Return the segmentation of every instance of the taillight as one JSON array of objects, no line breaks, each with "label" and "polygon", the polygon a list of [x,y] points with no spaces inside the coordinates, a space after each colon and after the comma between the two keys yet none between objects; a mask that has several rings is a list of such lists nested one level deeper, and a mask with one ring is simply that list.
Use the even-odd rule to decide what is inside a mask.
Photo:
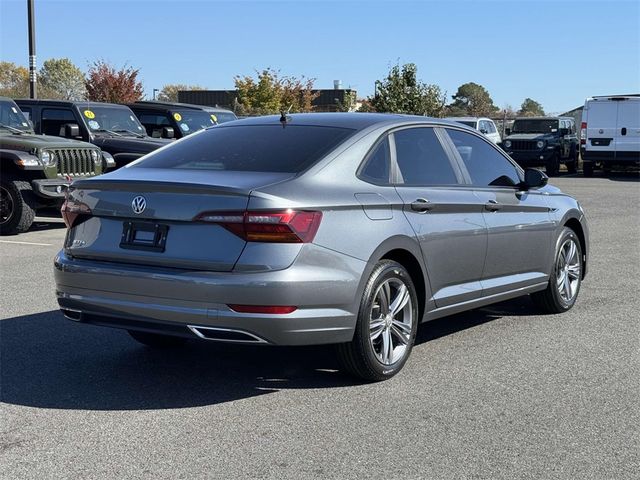
[{"label": "taillight", "polygon": [[318,229],[323,213],[316,211],[298,211],[289,209],[282,211],[248,212],[203,212],[193,220],[218,224],[240,237],[249,242],[298,243],[308,243],[312,241]]},{"label": "taillight", "polygon": [[64,202],[61,208],[62,217],[67,228],[71,228],[78,223],[80,218],[92,215],[91,214],[91,209],[85,204],[67,197]]},{"label": "taillight", "polygon": [[294,312],[298,308],[294,306],[269,306],[251,305],[247,305],[229,304],[228,306],[234,311],[240,313],[246,313],[269,314],[288,314]]},{"label": "taillight", "polygon": [[587,123],[582,121],[581,126],[580,143],[581,145],[585,145],[586,144],[587,132]]}]

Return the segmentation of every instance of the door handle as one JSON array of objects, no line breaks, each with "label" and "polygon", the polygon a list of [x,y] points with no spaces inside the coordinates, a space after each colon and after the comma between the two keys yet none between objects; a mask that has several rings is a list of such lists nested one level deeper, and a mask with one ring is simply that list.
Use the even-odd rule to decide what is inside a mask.
[{"label": "door handle", "polygon": [[489,211],[494,212],[499,210],[503,207],[495,200],[489,200],[485,205],[485,209]]},{"label": "door handle", "polygon": [[625,127],[624,126],[621,130],[621,135],[624,136],[627,134],[627,128]]},{"label": "door handle", "polygon": [[432,209],[433,205],[426,199],[422,198],[419,198],[415,200],[410,204],[412,210],[417,212],[424,213]]}]

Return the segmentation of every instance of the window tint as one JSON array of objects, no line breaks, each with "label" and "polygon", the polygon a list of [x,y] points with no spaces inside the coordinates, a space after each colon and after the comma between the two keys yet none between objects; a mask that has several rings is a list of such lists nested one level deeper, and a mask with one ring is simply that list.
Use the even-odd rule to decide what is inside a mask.
[{"label": "window tint", "polygon": [[471,177],[473,185],[484,186],[513,186],[518,184],[520,180],[516,167],[512,164],[485,140],[469,133],[450,129],[446,129],[462,159]]},{"label": "window tint", "polygon": [[399,182],[408,185],[437,185],[458,184],[457,178],[450,161],[435,133],[432,128],[412,128],[398,131],[394,133],[397,160],[400,176]]},{"label": "window tint", "polygon": [[68,122],[75,122],[75,117],[72,111],[67,109],[44,109],[42,113],[42,121],[51,120],[56,120]]},{"label": "window tint", "polygon": [[41,127],[41,133],[46,135],[59,136],[64,136],[64,125],[69,123],[76,124],[78,123],[72,111],[68,109],[58,109],[46,108],[42,110]]},{"label": "window tint", "polygon": [[385,139],[378,143],[378,144],[369,156],[364,167],[361,172],[360,176],[365,180],[372,181],[376,183],[389,183],[390,177],[390,154],[388,138]]},{"label": "window tint", "polygon": [[274,172],[285,172],[296,173],[306,169],[356,131],[344,128],[295,125],[243,125],[241,126],[219,126],[202,131],[165,149],[155,151],[145,157],[136,167],[245,171]]},{"label": "window tint", "polygon": [[487,121],[486,124],[488,133],[496,133],[496,129],[495,124],[491,121]]}]

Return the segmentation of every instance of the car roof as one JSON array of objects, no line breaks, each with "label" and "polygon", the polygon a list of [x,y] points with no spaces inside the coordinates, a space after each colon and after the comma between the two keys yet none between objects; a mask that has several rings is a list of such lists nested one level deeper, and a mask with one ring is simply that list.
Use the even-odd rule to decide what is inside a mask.
[{"label": "car roof", "polygon": [[204,106],[182,103],[174,102],[152,101],[137,101],[133,103],[126,104],[130,107],[143,107],[147,109],[163,110],[170,110],[178,108],[183,109],[201,110],[205,110]]},{"label": "car roof", "polygon": [[515,120],[568,120],[576,120],[572,117],[566,116],[525,116],[523,117],[516,117]]},{"label": "car roof", "polygon": [[485,117],[464,116],[459,116],[461,117],[445,117],[446,120],[459,121],[473,121],[486,120],[490,120],[489,118]]},{"label": "car roof", "polygon": [[22,99],[18,98],[20,99],[15,99],[16,103],[21,103],[33,105],[37,105],[39,104],[44,105],[63,106],[74,105],[88,108],[98,106],[106,106],[113,107],[128,108],[127,105],[112,103],[101,102],[85,101],[77,101],[54,99]]},{"label": "car roof", "polygon": [[[399,125],[420,123],[439,124],[459,127],[462,125],[443,119],[403,114],[343,112],[327,112],[325,113],[300,113],[287,115],[287,125],[323,126],[327,127],[348,128],[360,130],[373,126],[382,124]],[[232,127],[243,125],[282,125],[281,115],[268,115],[270,116],[249,117],[227,124],[223,124],[215,128]]]}]

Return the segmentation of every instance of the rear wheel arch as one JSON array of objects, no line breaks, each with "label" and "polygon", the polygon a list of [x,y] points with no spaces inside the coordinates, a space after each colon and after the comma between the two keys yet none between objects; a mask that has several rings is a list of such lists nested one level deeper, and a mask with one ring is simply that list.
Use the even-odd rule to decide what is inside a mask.
[{"label": "rear wheel arch", "polygon": [[413,253],[402,248],[399,248],[386,252],[379,260],[392,260],[403,266],[409,273],[414,284],[418,300],[418,309],[419,307],[418,317],[420,320],[424,316],[426,303],[426,279],[420,262]]},{"label": "rear wheel arch", "polygon": [[586,274],[587,268],[586,260],[587,258],[587,251],[586,240],[584,232],[579,220],[575,218],[569,218],[564,224],[565,227],[569,228],[574,231],[578,238],[580,245],[583,257],[583,265],[582,278],[584,278]]}]

